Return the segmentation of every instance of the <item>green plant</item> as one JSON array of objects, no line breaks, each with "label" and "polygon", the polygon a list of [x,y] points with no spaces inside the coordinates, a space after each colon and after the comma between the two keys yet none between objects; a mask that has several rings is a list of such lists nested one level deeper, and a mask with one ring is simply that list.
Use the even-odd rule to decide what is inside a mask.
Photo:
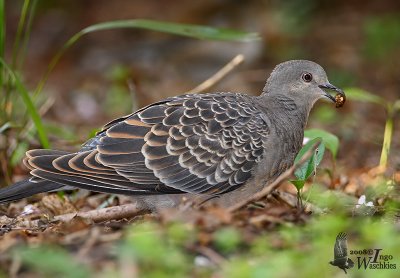
[{"label": "green plant", "polygon": [[297,188],[297,195],[300,206],[301,204],[301,192],[307,180],[313,175],[315,175],[317,167],[321,162],[323,158],[326,148],[331,152],[334,164],[335,164],[337,152],[339,146],[339,142],[338,138],[334,135],[326,131],[318,129],[310,129],[305,131],[304,136],[309,140],[302,148],[297,155],[295,159],[295,164],[302,160],[304,156],[308,154],[309,152],[313,152],[310,157],[302,164],[297,168],[294,174],[297,179],[289,181]]},{"label": "green plant", "polygon": [[384,108],[386,113],[386,119],[382,147],[380,159],[379,166],[386,169],[388,163],[388,159],[390,152],[391,143],[393,135],[394,122],[394,118],[396,114],[400,111],[400,98],[393,102],[388,101],[381,97],[358,88],[349,88],[345,90],[346,92],[347,98],[352,100],[376,104]]},{"label": "green plant", "polygon": [[[1,130],[0,134],[4,139],[5,143],[5,147],[0,150],[1,166],[6,180],[10,182],[11,163],[9,161],[13,162],[18,154],[22,153],[22,148],[26,148],[27,144],[18,144],[22,141],[27,142],[31,134],[30,118],[35,125],[38,136],[45,148],[49,145],[46,132],[37,108],[37,104],[28,91],[19,72],[24,59],[31,30],[32,20],[34,14],[37,1],[31,1],[25,0],[22,8],[16,35],[13,45],[10,64],[6,62],[5,51],[6,38],[5,33],[6,20],[5,1],[0,1],[0,87],[2,91],[2,96],[0,100],[0,122]],[[22,105],[26,110],[19,109]],[[10,134],[10,130],[15,132]]]},{"label": "green plant", "polygon": [[[301,198],[301,192],[306,182],[312,175],[316,173],[316,168],[320,163],[323,157],[325,150],[325,146],[320,137],[318,137],[311,140],[305,144],[296,157],[295,164],[299,162],[302,158],[310,152],[312,152],[311,157],[309,158],[302,164],[297,168],[294,174],[297,179],[289,181],[297,188],[297,193],[298,203],[300,208],[302,207]],[[318,146],[315,148],[316,144]]]},{"label": "green plant", "polygon": [[304,133],[304,137],[309,139],[320,138],[321,138],[326,147],[331,153],[334,161],[336,160],[336,158],[339,146],[339,139],[335,135],[324,130],[318,129],[306,129]]}]

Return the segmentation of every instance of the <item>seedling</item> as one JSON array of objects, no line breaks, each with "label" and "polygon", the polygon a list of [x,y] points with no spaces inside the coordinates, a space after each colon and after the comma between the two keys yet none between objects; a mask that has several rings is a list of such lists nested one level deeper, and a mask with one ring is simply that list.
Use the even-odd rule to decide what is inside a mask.
[{"label": "seedling", "polygon": [[[301,192],[307,180],[311,177],[315,175],[318,166],[322,160],[325,152],[325,148],[331,152],[334,164],[339,146],[339,142],[338,138],[334,135],[326,131],[318,129],[311,129],[305,131],[305,137],[308,141],[299,152],[295,159],[295,164],[299,162],[309,151],[314,151],[310,158],[301,165],[298,168],[295,172],[296,179],[289,181],[297,188],[297,195],[300,209],[302,207],[301,196]],[[316,144],[318,144],[317,148],[313,149]]]}]

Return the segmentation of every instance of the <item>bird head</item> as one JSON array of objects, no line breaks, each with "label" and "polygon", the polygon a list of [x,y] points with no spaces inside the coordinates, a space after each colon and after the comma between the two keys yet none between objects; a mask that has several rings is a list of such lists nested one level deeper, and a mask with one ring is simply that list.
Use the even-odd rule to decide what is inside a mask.
[{"label": "bird head", "polygon": [[[326,99],[335,103],[337,108],[343,105],[345,101],[345,95],[343,91],[330,83],[326,73],[320,65],[311,61],[303,60],[292,60],[280,64],[275,67],[267,81],[263,91],[267,94],[282,94],[294,100],[298,104],[305,104],[310,106],[310,109],[316,101],[320,99]],[[335,97],[328,92],[333,90],[337,93]]]}]

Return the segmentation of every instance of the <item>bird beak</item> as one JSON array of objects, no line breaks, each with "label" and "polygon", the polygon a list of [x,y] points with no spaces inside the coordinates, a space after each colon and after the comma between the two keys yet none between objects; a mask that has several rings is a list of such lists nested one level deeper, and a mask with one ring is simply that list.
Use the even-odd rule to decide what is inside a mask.
[{"label": "bird beak", "polygon": [[337,92],[337,94],[335,97],[330,94],[326,92],[325,92],[324,96],[336,103],[337,107],[339,107],[343,105],[345,101],[346,97],[344,91],[341,89],[329,83],[321,85],[317,86],[322,89],[332,90],[333,91]]}]

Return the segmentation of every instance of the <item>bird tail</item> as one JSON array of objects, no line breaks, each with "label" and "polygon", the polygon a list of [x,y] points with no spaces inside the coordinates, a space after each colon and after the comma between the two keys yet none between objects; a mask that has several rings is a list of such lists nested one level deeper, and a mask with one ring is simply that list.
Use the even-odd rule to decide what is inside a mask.
[{"label": "bird tail", "polygon": [[63,185],[48,181],[45,180],[33,181],[29,179],[28,180],[24,180],[16,183],[10,186],[0,189],[0,204],[14,201],[22,199],[31,196],[35,194],[46,192],[57,190],[63,187]]}]

